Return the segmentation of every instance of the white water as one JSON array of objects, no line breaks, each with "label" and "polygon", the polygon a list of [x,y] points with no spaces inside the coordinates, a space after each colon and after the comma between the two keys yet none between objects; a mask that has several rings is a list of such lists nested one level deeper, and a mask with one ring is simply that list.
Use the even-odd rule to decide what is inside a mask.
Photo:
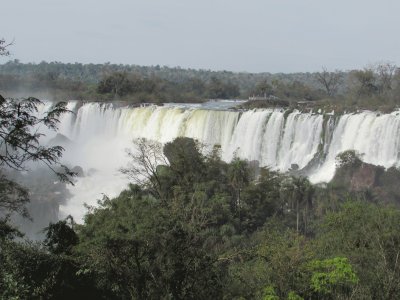
[{"label": "white water", "polygon": [[[81,204],[95,205],[102,192],[111,197],[116,196],[129,182],[117,170],[128,162],[124,149],[129,148],[133,139],[142,137],[166,143],[179,136],[184,136],[194,138],[205,144],[212,145],[221,144],[222,158],[228,162],[236,155],[247,160],[258,160],[262,166],[267,166],[276,170],[287,171],[294,163],[301,169],[306,167],[310,179],[313,183],[332,180],[335,170],[335,158],[340,152],[351,149],[358,151],[366,162],[387,167],[398,165],[400,148],[400,113],[382,114],[370,112],[347,114],[337,117],[311,113],[287,112],[278,109],[256,110],[243,112],[213,109],[205,109],[200,106],[185,106],[169,105],[162,107],[153,106],[138,108],[130,108],[126,107],[116,108],[111,104],[101,105],[97,103],[88,103],[77,109],[75,102],[69,102],[69,108],[76,111],[76,115],[65,115],[61,120],[59,132],[72,140],[75,144],[68,148],[64,156],[65,161],[82,167],[87,173],[90,168],[98,170],[91,175],[79,179],[75,186],[69,188],[74,196],[66,205],[60,208],[61,217],[71,213],[79,222],[86,211]],[[322,159],[310,166],[310,163],[318,153]]]}]

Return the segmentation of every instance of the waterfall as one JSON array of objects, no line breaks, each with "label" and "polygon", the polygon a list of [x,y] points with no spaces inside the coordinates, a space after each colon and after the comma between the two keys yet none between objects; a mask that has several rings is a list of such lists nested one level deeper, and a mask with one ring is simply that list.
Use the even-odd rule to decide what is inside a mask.
[{"label": "waterfall", "polygon": [[400,114],[398,111],[387,114],[383,114],[365,111],[360,113],[352,114],[345,114],[340,117],[333,131],[332,138],[330,142],[326,146],[326,157],[320,167],[312,174],[310,174],[310,180],[313,182],[330,181],[334,175],[335,169],[335,157],[340,153],[346,150],[355,150],[361,155],[361,159],[368,163],[385,167],[398,166],[400,155]]},{"label": "waterfall", "polygon": [[[235,155],[243,159],[259,161],[260,165],[285,172],[294,165],[306,172],[313,183],[332,180],[335,170],[335,156],[346,150],[355,150],[360,153],[365,162],[386,167],[397,166],[399,162],[400,140],[400,112],[395,111],[389,114],[365,111],[340,115],[300,112],[296,110],[272,109],[241,111],[211,109],[209,104],[206,109],[198,106],[187,106],[181,107],[177,105],[138,107],[119,107],[112,104],[89,103],[78,106],[77,102],[69,102],[68,107],[75,111],[75,115],[64,115],[60,121],[59,132],[73,141],[73,146],[65,152],[64,159],[69,163],[82,166],[86,170],[95,169],[98,175],[86,177],[77,182],[77,187],[71,187],[71,192],[77,197],[61,209],[65,214],[70,213],[72,207],[79,211],[82,202],[95,203],[101,192],[115,197],[128,182],[119,174],[118,169],[126,164],[127,160],[124,149],[129,148],[134,138],[145,138],[165,143],[181,136],[193,138],[206,145],[220,145],[222,157],[225,161],[230,161]],[[91,194],[79,199],[79,194],[88,189]]]}]

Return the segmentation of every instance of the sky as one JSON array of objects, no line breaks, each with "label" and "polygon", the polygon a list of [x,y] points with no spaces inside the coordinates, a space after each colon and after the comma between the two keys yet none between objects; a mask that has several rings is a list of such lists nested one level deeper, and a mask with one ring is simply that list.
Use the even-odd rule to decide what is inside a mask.
[{"label": "sky", "polygon": [[0,64],[12,58],[24,62],[58,61],[62,62],[135,64],[232,71],[284,73],[318,71],[322,68],[346,70],[354,69],[381,62],[389,62],[400,65],[400,16],[400,0],[394,0],[205,0],[26,0],[0,0],[0,38],[15,42],[10,49],[13,55],[9,58],[0,58]]}]

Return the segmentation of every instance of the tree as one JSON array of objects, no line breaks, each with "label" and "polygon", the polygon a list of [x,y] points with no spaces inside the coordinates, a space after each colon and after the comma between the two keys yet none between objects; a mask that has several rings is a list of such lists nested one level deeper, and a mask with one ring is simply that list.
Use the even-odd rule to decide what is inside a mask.
[{"label": "tree", "polygon": [[373,69],[371,68],[365,68],[364,70],[360,70],[352,71],[351,73],[351,77],[355,80],[356,84],[356,92],[359,97],[362,96],[370,96],[377,93],[379,89],[377,85],[375,74]]},{"label": "tree", "polygon": [[339,168],[349,166],[358,166],[362,163],[361,156],[357,151],[353,150],[347,150],[345,151],[340,153],[336,156],[335,161],[336,167]]},{"label": "tree", "polygon": [[362,294],[360,298],[367,299],[398,299],[400,296],[400,266],[399,262],[400,252],[400,222],[399,224],[400,212],[398,209],[371,204],[364,201],[346,201],[338,212],[328,213],[318,226],[315,248],[317,252],[329,257],[342,256],[347,257],[359,279],[359,284],[358,289]]},{"label": "tree", "polygon": [[49,252],[37,243],[31,243],[27,242],[6,240],[0,242],[0,299],[109,299],[116,299],[110,297],[110,292],[98,290],[95,284],[91,273],[87,272],[80,260],[65,253],[58,255]]},{"label": "tree", "polygon": [[389,63],[380,63],[382,64],[378,64],[375,68],[375,71],[377,75],[377,77],[379,92],[382,93],[392,90],[393,86],[393,81],[397,68],[397,66],[393,64]]},{"label": "tree", "polygon": [[398,69],[396,65],[389,63],[380,63],[366,68],[363,70],[351,71],[351,77],[355,82],[355,89],[358,96],[370,96],[375,95],[394,96],[391,93],[395,86],[395,81],[396,73]]},{"label": "tree", "polygon": [[[59,161],[64,150],[61,146],[54,146],[48,147],[41,145],[40,139],[44,135],[38,131],[39,126],[44,126],[51,130],[56,130],[59,116],[68,111],[66,108],[66,103],[58,103],[49,111],[43,116],[38,116],[38,106],[43,104],[41,101],[35,98],[28,98],[20,100],[11,98],[4,98],[0,95],[0,169],[4,171],[8,169],[19,171],[26,171],[28,162],[40,162],[44,164],[49,168],[63,181],[71,182],[71,177],[75,174],[64,166],[60,165]],[[15,211],[20,211],[22,206],[28,201],[27,194],[22,187],[9,180],[3,174],[0,184],[2,188],[0,192],[5,196],[0,199],[0,208],[6,208]]]},{"label": "tree", "polygon": [[123,96],[129,93],[131,87],[131,83],[127,77],[127,73],[125,72],[116,72],[106,77],[102,80],[99,83],[97,90],[99,93],[110,93],[114,95],[114,97],[121,96]]},{"label": "tree", "polygon": [[4,38],[0,39],[0,56],[8,56],[10,53],[8,49],[7,48],[13,43],[7,43]]},{"label": "tree", "polygon": [[190,138],[182,137],[178,137],[173,141],[166,144],[163,150],[164,154],[168,160],[172,171],[182,186],[185,186],[189,190],[193,190],[193,183],[200,180],[205,174],[204,156],[200,152],[201,145],[196,141]]},{"label": "tree", "polygon": [[48,248],[51,253],[58,254],[70,254],[73,246],[78,245],[78,237],[73,228],[74,222],[72,217],[68,216],[65,220],[60,221],[54,224],[50,223],[46,229],[45,227],[46,234],[46,238],[44,242],[45,246]]},{"label": "tree", "polygon": [[247,162],[240,159],[236,157],[230,164],[228,168],[228,178],[231,186],[232,186],[235,196],[235,206],[237,210],[239,218],[239,225],[241,226],[242,219],[241,212],[242,205],[241,200],[241,192],[244,186],[248,184],[250,180],[249,170]]},{"label": "tree", "polygon": [[[11,213],[15,212],[20,214],[25,217],[28,217],[28,213],[25,206],[29,200],[28,191],[15,182],[11,180],[7,179],[5,175],[1,174],[0,177],[0,212],[5,215],[5,219],[7,220]],[[1,223],[1,217],[0,220]]]},{"label": "tree", "polygon": [[358,278],[347,258],[343,257],[335,257],[331,259],[319,260],[315,260],[310,263],[310,267],[313,271],[311,278],[311,288],[316,292],[322,295],[328,299],[332,296],[336,297],[343,294],[349,296],[353,287],[358,283]]},{"label": "tree", "polygon": [[127,175],[134,183],[139,185],[144,188],[146,188],[155,195],[162,198],[162,188],[159,173],[160,165],[168,165],[168,162],[162,151],[162,144],[142,138],[133,141],[134,150],[127,149],[127,154],[131,161],[127,167],[121,169],[122,173]]},{"label": "tree", "polygon": [[303,217],[303,226],[304,233],[307,233],[308,228],[308,223],[309,215],[311,211],[312,207],[312,196],[314,191],[312,186],[308,179],[300,176],[301,177],[288,177],[282,182],[281,189],[282,196],[285,197],[284,201],[287,201],[288,208],[288,212],[294,210],[296,214],[296,231],[299,232],[301,227],[300,221],[301,213]]},{"label": "tree", "polygon": [[257,96],[261,96],[266,98],[272,95],[274,95],[274,91],[273,87],[269,84],[267,80],[263,80],[256,84],[253,94]]},{"label": "tree", "polygon": [[330,97],[334,96],[337,92],[338,88],[340,85],[342,81],[343,77],[341,72],[340,71],[330,72],[324,67],[323,67],[321,72],[316,73],[316,78],[318,82],[322,85],[329,97]]},{"label": "tree", "polygon": [[261,168],[260,173],[256,181],[252,180],[245,184],[241,196],[241,209],[242,229],[249,233],[254,232],[258,229],[261,228],[270,217],[278,215],[283,217],[283,202],[280,198],[280,190],[281,182],[284,177],[277,172],[265,168]]},{"label": "tree", "polygon": [[[28,162],[40,162],[44,164],[54,172],[58,176],[60,180],[72,183],[70,178],[75,174],[59,163],[61,157],[64,150],[61,146],[56,146],[46,147],[40,144],[40,139],[44,134],[38,131],[38,127],[43,126],[50,130],[56,130],[60,115],[68,111],[64,102],[57,103],[47,112],[43,115],[39,115],[39,106],[44,104],[39,100],[32,97],[23,99],[5,98],[0,94],[0,171],[12,170],[19,171],[26,171]],[[4,210],[6,215],[13,211],[19,212],[23,212],[23,206],[28,200],[28,193],[19,185],[9,180],[4,175],[0,175],[0,193],[2,197],[0,199],[0,210]],[[10,44],[6,44],[4,40],[0,40],[0,55],[4,56],[9,55],[7,48]]]},{"label": "tree", "polygon": [[0,167],[8,167],[18,171],[22,171],[26,170],[26,163],[30,161],[41,161],[56,172],[64,180],[68,180],[68,177],[52,168],[62,155],[64,149],[60,146],[46,147],[42,146],[39,140],[44,135],[36,130],[41,124],[52,130],[56,130],[59,116],[63,113],[67,112],[66,103],[59,103],[53,106],[53,108],[43,116],[37,116],[38,112],[38,106],[44,104],[39,100],[32,97],[20,100],[0,97],[0,104]]},{"label": "tree", "polygon": [[220,273],[215,264],[216,258],[214,254],[206,250],[204,237],[197,233],[201,228],[189,227],[183,218],[181,210],[175,210],[163,205],[159,201],[137,186],[131,186],[131,189],[123,192],[116,198],[111,201],[107,199],[91,213],[86,216],[85,225],[79,231],[81,242],[78,249],[88,262],[88,268],[99,275],[99,283],[108,290],[112,290],[118,299],[221,299]]},{"label": "tree", "polygon": [[210,81],[208,85],[208,96],[213,99],[226,99],[234,97],[236,97],[240,94],[239,89],[237,85],[230,82],[224,82],[219,79],[218,78],[213,76]]}]

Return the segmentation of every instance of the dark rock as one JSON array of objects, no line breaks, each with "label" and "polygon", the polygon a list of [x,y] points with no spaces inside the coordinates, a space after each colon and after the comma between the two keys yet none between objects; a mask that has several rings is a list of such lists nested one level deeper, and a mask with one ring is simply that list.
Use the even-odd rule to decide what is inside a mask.
[{"label": "dark rock", "polygon": [[379,168],[376,166],[369,164],[363,163],[357,168],[359,169],[354,170],[350,183],[350,189],[354,191],[362,191],[374,187],[376,182],[378,170]]},{"label": "dark rock", "polygon": [[59,133],[57,133],[57,135],[48,142],[48,146],[60,146],[64,147],[71,146],[73,143],[69,138]]},{"label": "dark rock", "polygon": [[74,166],[71,170],[72,172],[76,173],[76,176],[79,177],[84,177],[84,172],[82,167],[78,166]]}]

